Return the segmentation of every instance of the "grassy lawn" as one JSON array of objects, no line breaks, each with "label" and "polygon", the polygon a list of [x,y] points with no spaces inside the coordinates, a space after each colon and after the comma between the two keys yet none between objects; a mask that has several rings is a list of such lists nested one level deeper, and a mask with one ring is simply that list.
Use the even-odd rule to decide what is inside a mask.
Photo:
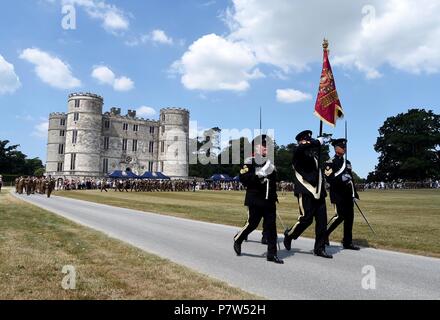
[{"label": "grassy lawn", "polygon": [[[191,270],[108,237],[103,234],[81,226],[56,215],[14,198],[4,188],[0,194],[0,299],[253,299],[257,297]],[[64,276],[62,269],[64,265],[74,265],[77,276],[75,290],[63,290],[60,284]]]},{"label": "grassy lawn", "polygon": [[[354,242],[364,246],[376,247],[432,256],[440,257],[440,247],[438,243],[440,232],[440,190],[398,190],[376,191],[372,190],[360,193],[361,200],[360,205],[378,235],[374,236],[360,215],[355,212]],[[243,205],[244,193],[233,191],[212,191],[184,192],[176,193],[168,192],[138,193],[109,191],[107,192],[91,191],[60,191],[55,195],[63,196],[117,206],[193,219],[237,226],[242,226],[246,220],[247,212]],[[279,203],[278,210],[285,224],[291,225],[296,222],[298,215],[298,205],[291,192],[284,195],[279,194]],[[342,237],[342,225],[332,234],[331,241],[339,241]],[[314,228],[310,227],[303,236],[313,237]],[[334,212],[333,208],[328,202],[328,219],[332,217]],[[281,224],[277,219],[279,233],[283,231]]]}]

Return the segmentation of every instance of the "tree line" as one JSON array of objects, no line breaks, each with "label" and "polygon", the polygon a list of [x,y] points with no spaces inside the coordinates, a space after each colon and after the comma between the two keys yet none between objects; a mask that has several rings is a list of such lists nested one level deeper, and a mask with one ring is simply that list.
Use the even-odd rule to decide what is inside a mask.
[{"label": "tree line", "polygon": [[[431,110],[419,109],[409,109],[408,112],[387,118],[384,123],[379,129],[379,135],[373,149],[379,153],[378,163],[373,171],[369,173],[367,179],[362,179],[355,173],[355,179],[357,183],[382,181],[387,182],[400,180],[411,181],[422,181],[428,179],[440,179],[440,115],[436,114]],[[249,148],[250,141],[245,137],[235,140],[230,140],[226,148],[220,150],[215,142],[211,141],[213,136],[219,135],[221,130],[217,127],[205,131],[202,137],[197,137],[197,153],[203,155],[210,160],[210,166],[199,163],[190,165],[189,172],[190,176],[207,178],[217,173],[227,174],[232,177],[237,175],[240,170],[240,164],[232,164],[232,147],[234,143],[240,144],[240,163],[244,163],[244,156],[245,144]],[[275,141],[274,155],[280,181],[293,181],[293,171],[291,167],[293,144],[279,145]],[[329,159],[329,147],[325,146],[322,150],[321,158],[323,162]],[[225,153],[229,154],[229,164],[221,164],[221,160]]]}]

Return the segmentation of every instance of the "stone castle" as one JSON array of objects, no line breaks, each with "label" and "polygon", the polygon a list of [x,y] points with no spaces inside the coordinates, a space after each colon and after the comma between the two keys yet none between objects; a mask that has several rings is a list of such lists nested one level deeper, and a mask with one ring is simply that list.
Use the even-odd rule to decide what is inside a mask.
[{"label": "stone castle", "polygon": [[121,108],[111,108],[109,112],[103,113],[103,105],[104,101],[102,97],[91,93],[71,93],[68,98],[68,113],[50,113],[49,120],[46,173],[56,178],[94,178],[103,177],[115,170],[130,171],[140,175],[146,171],[161,172],[172,178],[188,178],[189,111],[181,108],[165,108],[160,110],[159,120],[151,120],[136,117],[136,111],[129,109],[127,115],[121,115]]}]

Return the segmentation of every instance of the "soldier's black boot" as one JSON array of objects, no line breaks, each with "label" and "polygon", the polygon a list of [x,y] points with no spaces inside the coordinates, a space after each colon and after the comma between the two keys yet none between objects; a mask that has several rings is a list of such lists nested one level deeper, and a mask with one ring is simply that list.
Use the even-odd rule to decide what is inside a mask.
[{"label": "soldier's black boot", "polygon": [[343,244],[343,248],[345,249],[352,250],[359,250],[361,249],[357,246],[353,245],[353,243],[349,243],[351,244]]},{"label": "soldier's black boot", "polygon": [[284,240],[283,242],[286,249],[286,250],[290,251],[291,249],[291,244],[292,240],[288,235],[288,230],[289,229],[285,230],[284,234],[285,238],[284,236]]},{"label": "soldier's black boot", "polygon": [[314,250],[314,255],[319,256],[325,258],[331,259],[334,257],[330,254],[326,253],[327,252],[323,249],[318,249],[320,250]]},{"label": "soldier's black boot", "polygon": [[234,240],[234,242],[233,246],[235,253],[236,251],[237,256],[240,256],[241,254],[241,244]]},{"label": "soldier's black boot", "polygon": [[267,261],[273,262],[279,264],[284,264],[284,261],[281,259],[276,255],[272,255],[267,257]]}]

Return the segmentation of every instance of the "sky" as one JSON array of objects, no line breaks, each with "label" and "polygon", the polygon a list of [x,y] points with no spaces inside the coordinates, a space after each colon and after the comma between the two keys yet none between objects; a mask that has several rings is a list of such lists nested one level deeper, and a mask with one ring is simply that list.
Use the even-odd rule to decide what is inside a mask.
[{"label": "sky", "polygon": [[104,112],[115,106],[125,114],[128,109],[135,109],[143,118],[158,119],[159,109],[166,107],[183,107],[189,109],[193,123],[200,130],[213,127],[238,131],[259,128],[259,107],[263,110],[263,129],[273,129],[276,141],[280,146],[292,143],[297,133],[307,128],[318,133],[319,121],[313,114],[322,66],[322,39],[329,39],[330,59],[340,99],[346,118],[338,122],[335,128],[324,125],[324,131],[336,137],[344,137],[344,120],[348,124],[349,157],[356,172],[363,177],[373,170],[378,156],[373,147],[378,135],[378,130],[386,118],[406,111],[410,108],[425,108],[440,113],[438,98],[440,74],[440,2],[435,0],[391,0],[387,1],[317,0],[306,1],[284,0],[167,0],[19,0],[2,1],[0,17],[0,139],[20,145],[20,150],[30,157],[46,158],[47,126],[49,112],[66,112],[68,94],[74,92],[91,92],[104,96]]}]

